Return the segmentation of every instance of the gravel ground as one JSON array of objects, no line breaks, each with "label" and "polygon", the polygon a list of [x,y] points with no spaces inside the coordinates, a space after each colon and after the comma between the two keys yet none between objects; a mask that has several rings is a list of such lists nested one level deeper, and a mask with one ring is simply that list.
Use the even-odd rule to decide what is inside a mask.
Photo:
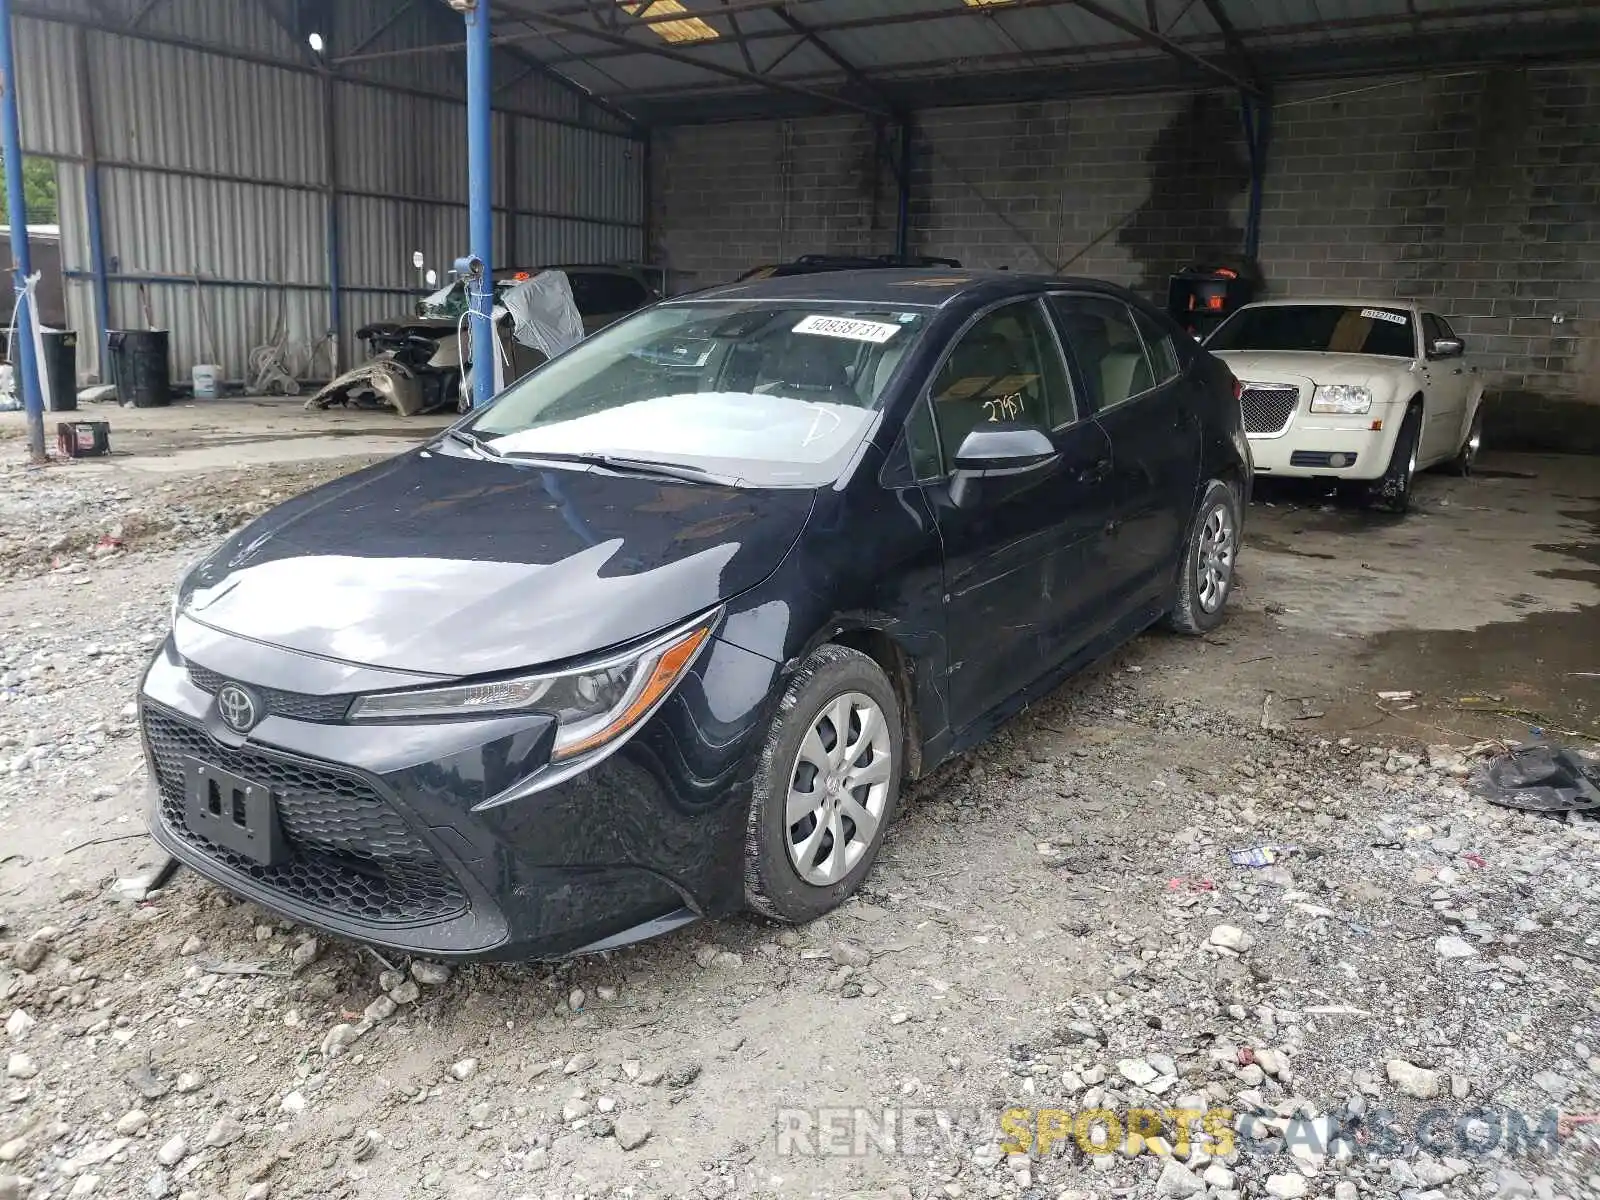
[{"label": "gravel ground", "polygon": [[[119,896],[113,879],[153,855],[141,834],[144,778],[130,702],[179,568],[247,515],[339,468],[171,480],[74,469],[0,468],[0,1083],[0,1200],[68,1196],[549,1198],[648,1197],[1375,1197],[1600,1196],[1600,1126],[1569,1120],[1537,1140],[1548,1114],[1600,1111],[1600,822],[1559,823],[1494,809],[1464,790],[1460,757],[1442,750],[1318,736],[1167,698],[1204,647],[1153,635],[1014,721],[991,743],[918,784],[863,895],[824,921],[790,930],[752,919],[701,926],[613,955],[571,963],[448,970],[314,937],[187,875],[137,903]],[[1111,1148],[1059,1131],[1093,1109],[1142,1134]],[[1234,867],[1227,851],[1268,844],[1295,848],[1269,867]]]}]

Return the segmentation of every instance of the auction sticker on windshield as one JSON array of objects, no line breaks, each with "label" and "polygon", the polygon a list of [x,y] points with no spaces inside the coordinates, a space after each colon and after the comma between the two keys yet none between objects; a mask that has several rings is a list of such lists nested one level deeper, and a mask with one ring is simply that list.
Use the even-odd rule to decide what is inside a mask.
[{"label": "auction sticker on windshield", "polygon": [[812,315],[804,318],[793,328],[792,332],[834,337],[872,343],[885,343],[899,331],[902,326],[880,322],[820,315]]},{"label": "auction sticker on windshield", "polygon": [[1382,320],[1388,322],[1401,325],[1407,324],[1408,318],[1404,315],[1377,309],[1366,308],[1361,310],[1359,314],[1361,318]]}]

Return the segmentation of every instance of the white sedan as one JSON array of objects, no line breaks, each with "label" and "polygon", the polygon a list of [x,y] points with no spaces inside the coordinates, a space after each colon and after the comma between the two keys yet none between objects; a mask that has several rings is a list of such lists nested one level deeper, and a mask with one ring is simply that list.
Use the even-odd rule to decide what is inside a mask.
[{"label": "white sedan", "polygon": [[1468,474],[1481,444],[1483,381],[1465,356],[1465,345],[1440,315],[1409,303],[1355,300],[1285,300],[1246,305],[1215,329],[1205,343],[1241,381],[1241,407],[1257,474],[1357,481],[1366,501],[1398,513],[1409,509],[1414,473],[1440,463]]}]

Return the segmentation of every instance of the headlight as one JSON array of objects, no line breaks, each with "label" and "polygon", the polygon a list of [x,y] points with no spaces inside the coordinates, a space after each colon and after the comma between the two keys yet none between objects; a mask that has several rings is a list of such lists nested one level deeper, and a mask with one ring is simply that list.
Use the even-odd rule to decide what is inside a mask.
[{"label": "headlight", "polygon": [[1373,399],[1371,389],[1362,386],[1335,384],[1333,385],[1317,385],[1309,411],[1321,413],[1362,414],[1369,412]]},{"label": "headlight", "polygon": [[719,614],[712,614],[638,648],[567,672],[534,674],[491,681],[369,695],[358,699],[350,714],[350,720],[367,721],[462,717],[541,711],[555,716],[559,723],[551,760],[569,759],[613,742],[636,727],[660,705],[696,657],[708,638]]},{"label": "headlight", "polygon": [[190,578],[210,555],[209,550],[206,554],[190,562],[179,572],[175,581],[170,604],[168,629],[170,634],[175,625],[185,594],[186,586]]}]

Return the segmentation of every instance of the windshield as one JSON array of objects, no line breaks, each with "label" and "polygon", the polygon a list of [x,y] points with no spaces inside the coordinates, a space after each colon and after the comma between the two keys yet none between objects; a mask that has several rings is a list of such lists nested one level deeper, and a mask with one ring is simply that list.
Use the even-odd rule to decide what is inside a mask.
[{"label": "windshield", "polygon": [[1212,351],[1289,351],[1363,354],[1411,359],[1417,355],[1412,316],[1403,310],[1328,304],[1270,305],[1243,309],[1217,328],[1205,344]]},{"label": "windshield", "polygon": [[892,376],[927,322],[923,310],[803,302],[767,303],[746,301],[668,305],[646,310],[585,341],[515,384],[466,427],[494,453],[505,455],[601,455],[686,466],[762,486],[819,486],[833,481],[872,427]]}]

